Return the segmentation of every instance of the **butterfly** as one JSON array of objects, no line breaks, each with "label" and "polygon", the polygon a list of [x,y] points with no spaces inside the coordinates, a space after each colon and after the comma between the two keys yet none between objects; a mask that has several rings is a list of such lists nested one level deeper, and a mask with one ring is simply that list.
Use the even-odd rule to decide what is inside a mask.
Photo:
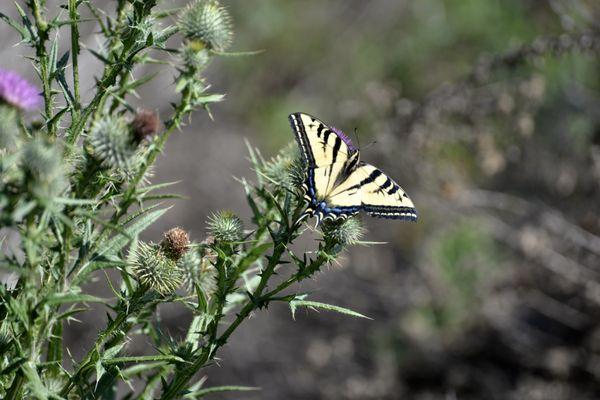
[{"label": "butterfly", "polygon": [[375,217],[417,221],[417,212],[412,201],[401,187],[379,169],[360,160],[360,152],[343,132],[327,125],[313,116],[298,112],[290,115],[289,119],[300,149],[305,168],[305,180],[303,186],[304,198],[309,205],[301,218],[315,216],[318,224],[324,220],[344,219],[363,211]]}]

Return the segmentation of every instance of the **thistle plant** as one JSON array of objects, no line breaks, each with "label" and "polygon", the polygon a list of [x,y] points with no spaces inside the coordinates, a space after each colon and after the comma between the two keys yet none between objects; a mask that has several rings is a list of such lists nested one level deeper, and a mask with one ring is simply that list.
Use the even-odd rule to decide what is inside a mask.
[{"label": "thistle plant", "polygon": [[[119,383],[128,383],[125,399],[152,399],[201,398],[207,393],[231,388],[206,387],[197,374],[212,362],[229,338],[250,314],[276,302],[288,304],[293,312],[299,307],[321,308],[361,317],[357,312],[307,299],[307,294],[294,291],[294,284],[315,275],[347,246],[359,243],[363,231],[358,220],[323,223],[316,250],[294,251],[294,241],[309,229],[299,220],[305,206],[300,189],[303,171],[294,151],[287,148],[271,160],[265,160],[256,149],[250,148],[250,159],[256,176],[253,182],[240,178],[253,219],[245,222],[231,211],[216,211],[207,221],[207,237],[191,238],[185,227],[170,228],[158,242],[140,240],[140,234],[169,210],[160,201],[178,196],[154,192],[170,184],[149,182],[151,168],[171,134],[183,126],[191,112],[222,100],[224,95],[211,93],[203,72],[212,59],[221,55],[232,44],[232,22],[227,10],[214,0],[195,1],[180,10],[160,11],[155,0],[121,0],[107,3],[115,9],[100,9],[94,2],[69,0],[57,7],[40,0],[31,0],[15,6],[21,18],[13,19],[1,13],[0,18],[19,34],[22,44],[27,46],[40,82],[28,82],[15,72],[0,69],[0,232],[19,238],[17,242],[1,240],[0,269],[15,278],[0,284],[0,399],[69,399],[116,398]],[[139,76],[136,66],[153,64],[167,51],[165,67],[176,76],[173,90],[180,96],[162,122],[155,111],[133,107],[128,101],[155,75]],[[93,302],[108,308],[103,328],[81,358],[73,359],[63,336],[73,322]],[[80,26],[92,23],[102,45],[87,49],[102,68],[90,93],[81,92],[91,84],[80,81]],[[172,337],[157,325],[156,307],[164,303],[176,303],[193,315],[184,337]],[[128,343],[139,335],[152,342],[145,355],[128,355]],[[98,297],[85,285],[101,278],[114,295],[111,299]],[[58,37],[70,36],[70,50],[60,54]],[[167,48],[166,40],[179,37],[178,48]],[[94,18],[82,18],[83,9]],[[176,24],[168,24],[174,14]]]}]

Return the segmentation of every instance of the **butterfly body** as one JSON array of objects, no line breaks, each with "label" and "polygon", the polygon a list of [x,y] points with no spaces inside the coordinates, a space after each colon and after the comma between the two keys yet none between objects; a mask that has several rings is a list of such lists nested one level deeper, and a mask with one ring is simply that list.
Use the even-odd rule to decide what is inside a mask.
[{"label": "butterfly body", "polygon": [[304,113],[293,113],[289,118],[301,151],[306,170],[305,180],[303,185],[304,197],[308,205],[303,217],[316,216],[318,224],[323,219],[343,219],[364,211],[375,217],[410,220],[416,220],[417,214],[412,202],[403,189],[390,178],[377,168],[360,160],[360,152],[343,132],[327,125],[316,118]]}]

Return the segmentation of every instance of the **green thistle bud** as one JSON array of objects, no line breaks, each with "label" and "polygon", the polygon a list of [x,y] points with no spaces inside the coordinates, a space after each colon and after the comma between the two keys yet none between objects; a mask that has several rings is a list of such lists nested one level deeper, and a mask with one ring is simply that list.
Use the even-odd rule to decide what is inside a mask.
[{"label": "green thistle bud", "polygon": [[184,281],[187,287],[188,291],[193,292],[196,284],[206,296],[210,296],[215,292],[217,283],[217,271],[213,264],[215,257],[214,252],[209,248],[205,248],[198,251],[190,251],[184,254],[178,263],[179,268],[183,271],[184,277]]},{"label": "green thistle bud", "polygon": [[187,252],[190,244],[189,237],[188,233],[180,227],[176,227],[171,229],[164,234],[164,238],[161,245],[167,256],[177,261]]},{"label": "green thistle bud", "polygon": [[233,36],[231,18],[227,10],[214,0],[196,0],[184,9],[179,18],[179,27],[184,36],[192,41],[199,41],[210,50],[223,51],[230,46]]},{"label": "green thistle bud", "polygon": [[297,147],[294,142],[285,147],[274,157],[261,165],[261,173],[265,175],[272,184],[291,190],[300,187],[304,182],[304,167]]},{"label": "green thistle bud", "polygon": [[5,149],[9,149],[13,148],[16,144],[18,139],[18,134],[19,130],[17,123],[17,111],[14,107],[8,106],[4,104],[0,104],[0,150]]},{"label": "green thistle bud", "polygon": [[297,148],[294,144],[284,148],[274,157],[262,165],[261,172],[273,183],[278,186],[292,190],[302,185],[304,178],[304,170]]},{"label": "green thistle bud", "polygon": [[23,148],[21,157],[23,168],[31,182],[31,189],[37,196],[49,198],[57,196],[66,189],[67,183],[61,163],[61,155],[57,147],[40,139],[36,139],[27,143]]},{"label": "green thistle bud", "polygon": [[238,241],[242,238],[243,226],[242,220],[230,211],[222,211],[210,216],[207,223],[210,233],[215,237],[216,241],[227,242],[233,242]]},{"label": "green thistle bud", "polygon": [[305,177],[306,171],[302,160],[298,154],[293,160],[289,168],[288,177],[293,189],[300,188],[305,181]]},{"label": "green thistle bud", "polygon": [[132,164],[136,148],[133,142],[128,128],[125,122],[122,118],[115,118],[107,117],[95,122],[91,129],[89,142],[92,150],[92,154],[107,168],[128,169]]},{"label": "green thistle bud", "polygon": [[175,260],[167,256],[161,245],[148,244],[141,241],[131,255],[130,261],[134,273],[141,285],[151,288],[164,295],[172,292],[180,286],[183,280],[182,273]]},{"label": "green thistle bud", "polygon": [[330,239],[342,246],[354,245],[360,241],[364,234],[364,229],[360,221],[356,218],[349,218],[341,221],[324,221],[323,226],[323,233],[325,237]]}]

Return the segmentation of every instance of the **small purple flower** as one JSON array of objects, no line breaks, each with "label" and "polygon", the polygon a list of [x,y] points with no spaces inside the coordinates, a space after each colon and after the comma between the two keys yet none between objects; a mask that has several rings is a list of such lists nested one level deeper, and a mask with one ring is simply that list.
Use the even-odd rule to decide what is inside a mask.
[{"label": "small purple flower", "polygon": [[348,147],[350,151],[354,151],[358,149],[353,145],[353,144],[348,136],[345,134],[339,129],[335,127],[331,127],[331,129]]},{"label": "small purple flower", "polygon": [[0,102],[2,101],[22,110],[30,110],[35,108],[40,103],[41,97],[38,89],[14,71],[0,69]]}]

